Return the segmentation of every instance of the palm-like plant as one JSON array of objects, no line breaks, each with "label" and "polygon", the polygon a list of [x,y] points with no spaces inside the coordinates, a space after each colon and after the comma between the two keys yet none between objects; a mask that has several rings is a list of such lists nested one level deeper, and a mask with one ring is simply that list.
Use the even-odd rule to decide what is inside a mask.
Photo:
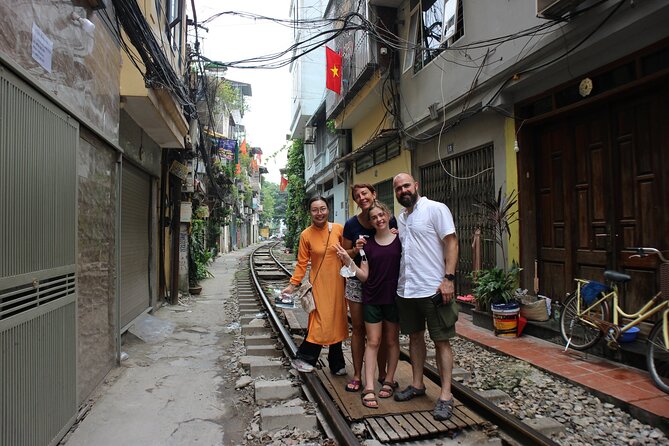
[{"label": "palm-like plant", "polygon": [[518,220],[518,212],[515,206],[517,202],[517,194],[514,190],[508,195],[503,193],[501,186],[496,197],[485,200],[478,201],[474,204],[479,208],[482,226],[491,227],[494,243],[501,248],[503,260],[503,268],[495,267],[475,272],[472,276],[474,288],[473,292],[481,309],[488,309],[491,303],[506,303],[515,301],[514,291],[517,287],[518,277],[521,269],[514,261],[512,267],[507,270],[507,255],[505,242],[510,236],[510,225]]},{"label": "palm-like plant", "polygon": [[496,198],[478,201],[473,205],[479,208],[482,222],[485,226],[489,225],[492,229],[493,237],[494,241],[501,249],[503,260],[503,267],[506,271],[507,265],[507,256],[505,246],[505,240],[510,237],[510,225],[518,221],[518,211],[516,206],[518,194],[514,190],[509,194],[503,194],[502,187],[500,187]]}]

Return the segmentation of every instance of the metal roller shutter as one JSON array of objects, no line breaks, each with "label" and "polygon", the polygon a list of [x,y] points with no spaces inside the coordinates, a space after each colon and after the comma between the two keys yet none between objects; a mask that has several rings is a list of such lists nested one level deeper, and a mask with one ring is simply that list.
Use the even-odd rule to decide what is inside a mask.
[{"label": "metal roller shutter", "polygon": [[151,197],[150,178],[135,167],[126,163],[123,165],[122,180],[121,251],[121,296],[121,327],[125,327],[135,318],[150,306],[149,272],[150,258],[150,203]]}]

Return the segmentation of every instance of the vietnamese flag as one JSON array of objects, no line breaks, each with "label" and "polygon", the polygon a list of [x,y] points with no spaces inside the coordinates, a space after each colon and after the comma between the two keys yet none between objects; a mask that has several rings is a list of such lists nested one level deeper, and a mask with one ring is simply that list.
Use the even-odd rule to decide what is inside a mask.
[{"label": "vietnamese flag", "polygon": [[341,78],[342,56],[328,47],[326,47],[326,88],[338,94],[341,94]]},{"label": "vietnamese flag", "polygon": [[247,145],[246,140],[244,137],[243,141],[240,146],[240,152],[245,155],[247,154]]},{"label": "vietnamese flag", "polygon": [[280,192],[284,192],[286,190],[288,183],[288,179],[283,176],[281,176],[280,183],[280,188],[279,186]]}]

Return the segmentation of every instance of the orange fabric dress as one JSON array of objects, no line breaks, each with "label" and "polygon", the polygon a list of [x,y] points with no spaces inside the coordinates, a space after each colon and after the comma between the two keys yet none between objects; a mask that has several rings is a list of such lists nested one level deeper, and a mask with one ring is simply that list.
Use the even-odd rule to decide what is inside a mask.
[{"label": "orange fabric dress", "polygon": [[[294,285],[299,286],[306,272],[308,261],[311,261],[310,279],[316,308],[309,316],[307,341],[321,345],[330,345],[342,341],[348,337],[347,307],[344,296],[345,280],[339,273],[342,265],[337,256],[334,245],[343,241],[343,226],[332,222],[332,231],[328,239],[328,224],[323,228],[318,228],[312,224],[301,233],[299,242],[298,261],[293,275],[289,281]],[[316,276],[316,283],[312,282]]]}]

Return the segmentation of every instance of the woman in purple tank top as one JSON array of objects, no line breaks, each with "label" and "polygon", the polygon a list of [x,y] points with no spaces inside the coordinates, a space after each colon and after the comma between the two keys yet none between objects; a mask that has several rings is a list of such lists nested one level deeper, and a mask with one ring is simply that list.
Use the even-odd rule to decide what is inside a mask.
[{"label": "woman in purple tank top", "polygon": [[399,317],[395,301],[401,253],[401,244],[398,236],[390,231],[389,225],[391,214],[387,206],[379,202],[374,202],[368,212],[370,224],[376,229],[375,235],[364,245],[364,255],[359,268],[343,247],[337,245],[337,252],[343,264],[351,270],[364,285],[362,299],[367,340],[364,357],[364,367],[365,387],[362,393],[362,404],[369,408],[378,408],[374,385],[379,347],[383,338],[383,344],[387,349],[388,362],[386,378],[378,394],[378,398],[388,398],[392,396],[397,385],[394,380],[394,376],[399,358]]}]

